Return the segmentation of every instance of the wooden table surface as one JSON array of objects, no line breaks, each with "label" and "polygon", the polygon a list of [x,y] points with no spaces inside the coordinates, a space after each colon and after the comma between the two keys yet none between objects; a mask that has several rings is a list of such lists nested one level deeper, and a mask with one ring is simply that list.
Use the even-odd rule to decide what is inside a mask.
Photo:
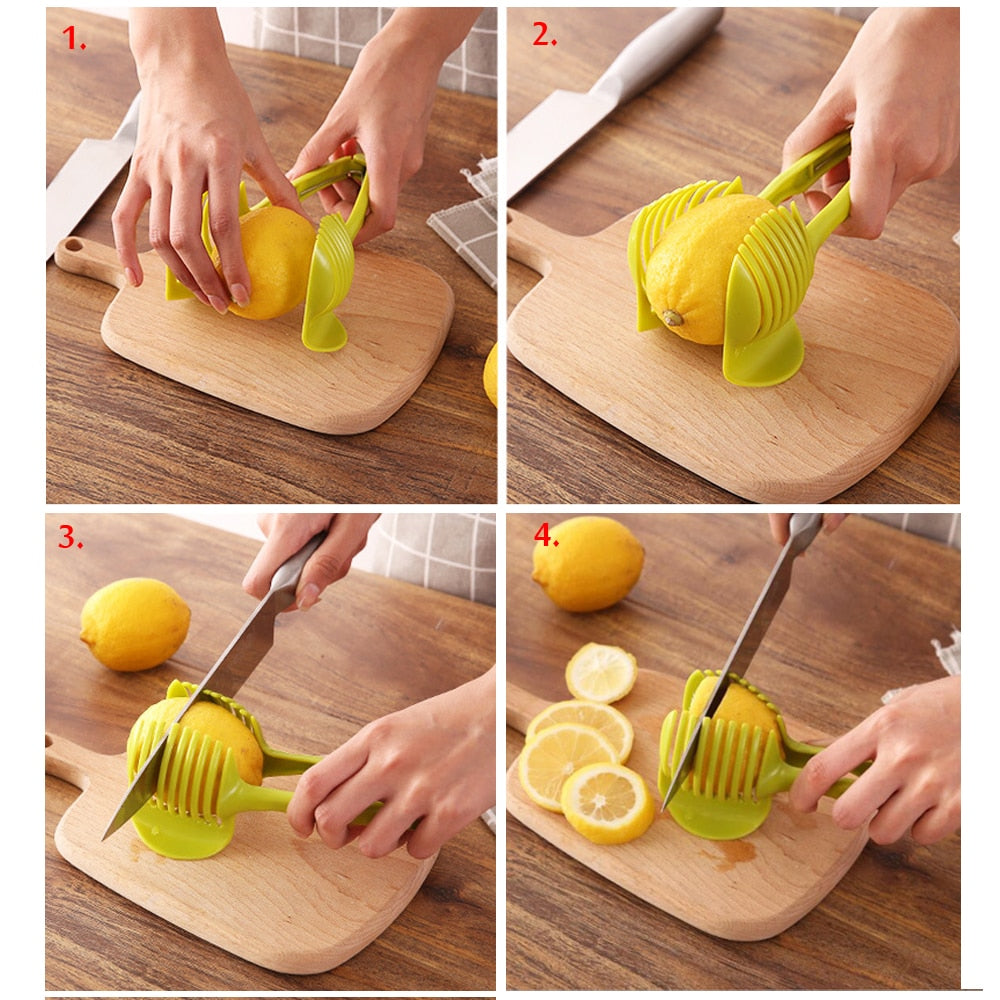
[{"label": "wooden table surface", "polygon": [[[673,72],[621,109],[510,202],[512,207],[564,233],[583,236],[598,232],[666,192],[698,178],[742,176],[746,190],[758,190],[780,169],[783,140],[809,110],[850,46],[858,23],[814,8],[752,8],[728,7],[714,35]],[[514,502],[742,502],[737,497],[696,476],[617,431],[546,384],[508,354],[508,499]],[[630,39],[664,13],[661,8],[512,8],[508,10],[508,129],[556,88],[586,92]],[[951,239],[959,228],[959,167],[957,163],[943,177],[911,187],[896,205],[879,241],[831,239],[827,245],[867,265],[932,292],[959,315],[959,249]],[[833,502],[959,502],[959,381],[957,373],[931,413],[897,452]],[[537,273],[508,260],[508,313],[539,279]],[[533,46],[541,19],[557,46]]]},{"label": "wooden table surface", "polygon": [[[46,517],[46,731],[102,754],[122,753],[133,721],[146,706],[161,699],[172,678],[199,682],[256,604],[239,586],[258,545],[252,540],[165,515],[81,513]],[[191,990],[493,990],[496,982],[495,838],[478,819],[446,844],[415,898],[383,934],[347,962],[323,975],[285,976],[245,962],[169,924],[81,873],[60,856],[53,842],[54,827],[80,792],[64,781],[46,777],[46,989],[56,991]],[[320,754],[344,741],[366,722],[474,678],[495,662],[493,608],[354,570],[310,613],[279,619],[275,646],[240,692],[246,705],[267,704],[266,718],[258,711],[267,740],[277,747]],[[113,579],[149,574],[174,585],[192,608],[191,629],[178,655],[165,665],[136,675],[105,670],[78,640],[80,608],[94,590]],[[325,731],[307,732],[296,722],[303,702],[329,719]],[[323,672],[308,671],[294,654],[296,650],[322,650]],[[66,522],[84,547],[59,549]]]},{"label": "wooden table surface", "polygon": [[[455,292],[455,317],[444,348],[428,377],[402,409],[374,431],[351,437],[331,437],[292,427],[224,402],[150,372],[110,352],[99,338],[100,321],[115,292],[109,286],[47,266],[47,499],[51,502],[495,502],[497,497],[497,415],[482,389],[482,365],[496,337],[497,296],[426,224],[431,213],[477,197],[460,171],[496,153],[496,101],[439,89],[427,137],[424,167],[403,189],[396,228],[373,243],[380,252],[421,262],[443,277]],[[84,137],[110,138],[138,89],[124,22],[72,9],[47,9],[47,184]],[[230,60],[250,96],[277,162],[286,169],[318,126],[347,78],[349,70],[278,54],[230,46]],[[75,230],[80,235],[113,246],[110,217],[127,172],[122,172]],[[77,48],[70,52],[63,28],[74,24]],[[140,250],[149,249],[144,214],[140,221]]]},{"label": "wooden table surface", "polygon": [[[552,847],[507,815],[507,988],[514,989],[957,989],[960,985],[960,835],[923,847],[906,838],[888,847],[869,843],[842,881],[812,912],[774,939],[739,944],[711,937],[637,899]],[[747,675],[790,717],[834,737],[876,710],[885,691],[945,676],[930,641],[948,643],[951,629],[960,627],[960,553],[858,515],[830,534],[821,534],[795,566],[791,587]],[[763,513],[619,514],[647,550],[643,575],[626,601],[600,614],[572,615],[558,610],[530,578],[531,556],[542,514],[509,515],[507,522],[507,679],[549,701],[567,697],[562,671],[573,652],[588,640],[619,645],[636,655],[639,666],[686,678],[694,668],[718,668],[724,661],[778,554]],[[508,727],[507,767],[523,747],[523,736]],[[658,877],[669,878],[667,858]]]}]

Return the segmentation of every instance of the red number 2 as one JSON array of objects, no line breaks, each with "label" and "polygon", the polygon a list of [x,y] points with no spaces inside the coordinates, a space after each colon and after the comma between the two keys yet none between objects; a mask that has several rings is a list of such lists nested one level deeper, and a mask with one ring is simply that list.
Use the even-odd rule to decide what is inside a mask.
[{"label": "red number 2", "polygon": [[547,24],[542,21],[535,21],[532,26],[540,28],[539,32],[532,45],[543,46],[550,44],[548,42],[542,40],[547,31]]}]

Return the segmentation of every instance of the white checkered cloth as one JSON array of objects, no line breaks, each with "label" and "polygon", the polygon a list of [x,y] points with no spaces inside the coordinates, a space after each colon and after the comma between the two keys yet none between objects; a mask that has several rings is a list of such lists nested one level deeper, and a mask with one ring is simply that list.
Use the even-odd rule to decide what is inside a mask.
[{"label": "white checkered cloth", "polygon": [[497,193],[497,159],[480,160],[478,174],[463,168],[462,173],[481,197],[437,212],[429,217],[428,224],[495,292],[497,287],[498,232]]},{"label": "white checkered cloth", "polygon": [[472,513],[384,513],[369,531],[367,545],[353,564],[369,571],[494,606],[496,602],[496,515]]}]

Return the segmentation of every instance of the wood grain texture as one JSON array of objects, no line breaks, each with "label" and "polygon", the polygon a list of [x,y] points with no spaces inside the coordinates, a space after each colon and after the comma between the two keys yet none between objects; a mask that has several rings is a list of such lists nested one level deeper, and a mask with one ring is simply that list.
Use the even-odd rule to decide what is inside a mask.
[{"label": "wood grain texture", "polygon": [[[481,368],[497,334],[497,295],[425,224],[431,213],[476,197],[461,171],[496,153],[496,101],[439,89],[430,121],[423,168],[402,191],[396,227],[371,244],[375,252],[426,265],[454,289],[455,313],[445,343],[427,378],[403,407],[377,429],[353,437],[325,437],[246,410],[139,367],[109,351],[98,334],[114,290],[48,264],[46,277],[47,313],[47,499],[52,503],[96,502],[151,503],[495,502],[497,498],[497,412],[482,391]],[[111,136],[138,88],[124,22],[69,8],[48,8],[46,16],[47,112],[46,177],[50,180],[83,138]],[[265,138],[280,165],[286,169],[322,121],[347,78],[347,69],[273,53],[230,47],[230,59],[257,112]],[[125,178],[124,171],[77,227],[75,235],[108,246],[113,244],[110,216]],[[86,52],[68,52],[62,30],[72,22]],[[144,213],[139,222],[140,251],[149,249]],[[316,405],[304,395],[303,409]]]},{"label": "wood grain texture", "polygon": [[742,498],[759,502],[789,503],[822,502],[844,491],[873,470],[911,434],[933,406],[958,366],[959,325],[947,307],[928,293],[823,249],[807,294],[796,318],[807,347],[802,369],[784,384],[760,390],[732,386],[721,376],[722,349],[690,344],[665,329],[635,332],[635,296],[625,253],[633,214],[591,237],[567,237],[511,210],[508,227],[508,255],[543,274],[542,280],[515,308],[508,320],[508,349],[522,363],[568,397],[649,448]]},{"label": "wood grain texture", "polygon": [[[77,514],[47,516],[46,612],[45,731],[100,755],[120,755],[135,717],[162,696],[172,678],[198,683],[256,605],[239,584],[258,547],[253,541],[162,514]],[[296,977],[255,966],[162,919],[106,887],[67,862],[55,847],[55,827],[81,795],[73,783],[46,777],[46,988],[54,991],[221,990],[240,988],[270,990],[491,990],[496,984],[495,840],[485,825],[477,820],[444,845],[436,863],[407,907],[375,941],[332,971]],[[320,755],[345,741],[367,722],[477,677],[494,663],[494,609],[354,570],[307,614],[278,616],[275,645],[241,691],[240,700],[257,715],[269,744]],[[78,639],[80,610],[90,593],[116,578],[152,574],[175,587],[193,609],[190,630],[182,649],[165,665],[139,674],[118,674],[101,667]],[[279,870],[257,856],[255,877],[282,892]],[[59,526],[69,520],[83,549],[58,550]],[[238,897],[230,901],[230,919],[241,920],[245,904]],[[283,817],[261,815],[282,825]]]},{"label": "wood grain texture", "polygon": [[[279,815],[251,812],[238,817],[235,838],[221,853],[202,861],[179,861],[163,858],[145,846],[130,823],[103,843],[101,837],[124,792],[127,769],[126,754],[100,755],[46,734],[46,773],[67,780],[83,791],[54,830],[55,846],[67,861],[103,885],[181,929],[251,963],[278,972],[299,975],[325,973],[350,958],[381,934],[413,898],[437,857],[418,862],[400,848],[384,859],[367,859],[353,846],[331,852],[317,837],[301,842]],[[290,787],[286,779],[274,787]]]},{"label": "wood grain texture", "polygon": [[[926,848],[906,838],[893,845],[868,844],[834,890],[807,915],[774,939],[751,943],[720,940],[668,916],[568,856],[514,819],[507,823],[507,987],[513,989],[627,989],[957,989],[961,981],[961,836],[953,836]],[[821,535],[797,564],[790,589],[747,675],[805,728],[839,735],[876,710],[885,691],[942,677],[930,639],[946,642],[952,628],[961,628],[961,553],[854,515],[832,534]],[[778,554],[764,514],[663,512],[615,514],[645,545],[643,576],[625,601],[603,612],[576,616],[559,610],[530,579],[534,535],[545,515],[512,513],[507,519],[507,680],[547,702],[566,698],[564,667],[573,653],[589,640],[619,645],[636,655],[639,666],[682,681],[694,668],[717,668],[724,661]],[[509,768],[521,750],[523,737],[508,727],[506,763]],[[670,879],[671,866],[650,872],[650,879]]]},{"label": "wood grain texture", "polygon": [[119,289],[103,318],[100,333],[105,344],[117,354],[159,374],[253,412],[322,434],[351,435],[375,429],[396,412],[413,395],[437,358],[446,337],[454,309],[453,292],[442,279],[421,265],[359,248],[352,290],[336,313],[348,332],[348,343],[339,351],[326,354],[312,353],[301,344],[302,306],[268,322],[247,321],[231,314],[222,317],[195,300],[167,301],[164,294],[165,266],[153,250],[140,255],[146,279],[139,288],[130,287],[113,264],[118,260],[114,249],[74,237],[61,241],[54,258],[61,269],[101,280]]},{"label": "wood grain texture", "polygon": [[[676,186],[701,178],[742,176],[746,190],[758,190],[779,170],[783,140],[807,113],[848,49],[858,23],[814,8],[728,8],[715,34],[657,84],[614,114],[512,202],[512,207],[554,230],[579,237],[596,234]],[[740,502],[739,496],[702,478],[619,431],[551,386],[508,354],[508,500],[518,503],[545,502],[699,503]],[[663,13],[653,8],[510,8],[507,13],[508,128],[556,88],[587,90],[626,42]],[[959,228],[960,166],[957,162],[944,176],[909,188],[894,208],[881,237],[875,241],[830,239],[829,249],[938,297],[954,315],[959,315],[959,251],[952,238]],[[881,465],[832,499],[839,503],[957,502],[959,498],[959,376],[957,372],[919,427]],[[538,274],[516,261],[508,261],[508,314],[538,282]],[[534,47],[534,20],[545,20],[558,46]]]},{"label": "wood grain texture", "polygon": [[[569,856],[645,902],[710,935],[733,941],[758,941],[780,934],[815,907],[833,889],[867,843],[866,828],[847,832],[836,827],[829,816],[830,800],[824,799],[816,814],[804,815],[790,808],[786,795],[777,795],[765,823],[747,837],[730,841],[712,841],[693,836],[678,826],[668,812],[659,812],[652,826],[639,839],[611,847],[595,845],[577,833],[560,814],[552,813],[531,802],[521,786],[515,761],[508,770],[506,786],[508,812],[518,821]],[[659,732],[666,713],[681,707],[684,679],[641,668],[633,690],[616,704],[634,726],[635,740],[627,765],[643,777],[658,802]],[[823,734],[804,730],[794,719],[785,719],[794,738],[822,742]],[[516,686],[507,685],[508,704],[522,697]],[[650,872],[668,872],[670,877],[650,878]]]}]

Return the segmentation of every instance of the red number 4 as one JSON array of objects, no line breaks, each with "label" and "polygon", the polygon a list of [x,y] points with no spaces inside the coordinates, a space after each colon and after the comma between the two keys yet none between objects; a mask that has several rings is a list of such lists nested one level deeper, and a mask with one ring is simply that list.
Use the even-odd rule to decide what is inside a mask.
[{"label": "red number 4", "polygon": [[[534,536],[535,540],[540,542],[546,547],[550,542],[549,527],[549,523],[544,521]],[[557,539],[551,539],[551,544],[557,547],[559,543]]]}]

